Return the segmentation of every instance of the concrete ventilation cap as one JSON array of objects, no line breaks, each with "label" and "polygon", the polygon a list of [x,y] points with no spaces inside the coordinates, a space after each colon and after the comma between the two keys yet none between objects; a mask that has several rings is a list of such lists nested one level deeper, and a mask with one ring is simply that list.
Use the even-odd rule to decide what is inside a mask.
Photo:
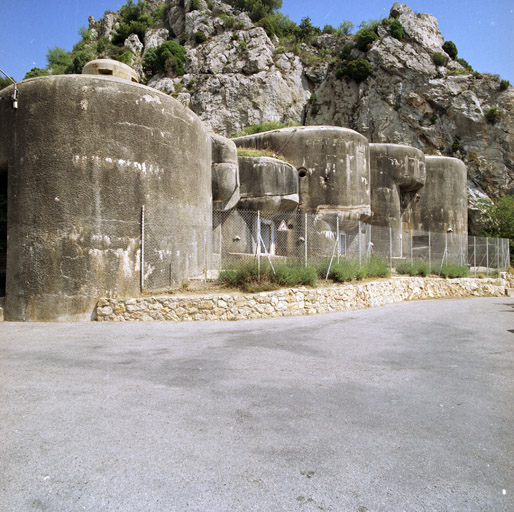
[{"label": "concrete ventilation cap", "polygon": [[138,77],[135,71],[129,66],[116,60],[108,59],[97,59],[87,63],[82,70],[82,74],[107,76],[111,76],[138,83]]}]

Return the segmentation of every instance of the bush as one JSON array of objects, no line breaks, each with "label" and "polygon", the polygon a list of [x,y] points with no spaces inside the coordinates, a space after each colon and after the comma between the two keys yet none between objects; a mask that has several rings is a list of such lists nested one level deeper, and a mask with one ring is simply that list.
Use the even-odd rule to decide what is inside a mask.
[{"label": "bush", "polygon": [[508,89],[510,85],[510,82],[507,80],[501,80],[499,89],[500,91],[504,91]]},{"label": "bush", "polygon": [[366,271],[368,277],[378,277],[382,278],[389,277],[391,274],[390,269],[388,264],[385,260],[376,257],[372,257],[365,263]]},{"label": "bush", "polygon": [[456,45],[451,41],[446,41],[443,45],[442,47],[444,51],[448,54],[451,59],[456,59],[458,54],[458,51]]},{"label": "bush", "polygon": [[371,44],[379,37],[374,27],[369,26],[360,30],[355,34],[354,39],[357,48],[362,51],[366,52]]},{"label": "bush", "polygon": [[400,21],[396,19],[394,19],[390,24],[390,32],[391,36],[399,40],[402,40],[404,36],[404,30],[402,25]]},{"label": "bush", "polygon": [[500,109],[496,106],[494,106],[490,108],[485,112],[485,117],[487,121],[491,124],[495,124],[498,120],[500,115]]},{"label": "bush", "polygon": [[473,69],[472,67],[465,59],[461,58],[456,58],[455,60],[462,66],[464,67],[467,72],[472,73],[473,73]]},{"label": "bush", "polygon": [[271,289],[275,289],[281,286],[293,286],[304,285],[315,286],[317,279],[317,271],[311,266],[305,267],[302,263],[284,264],[278,264],[273,268],[266,262],[261,265],[260,280],[257,264],[254,262],[241,262],[228,269],[221,271],[218,278],[218,282],[230,287],[238,288],[247,292],[257,292]]},{"label": "bush", "polygon": [[130,66],[132,65],[133,59],[133,55],[131,51],[127,51],[116,57],[114,58],[120,62],[121,62]]},{"label": "bush", "polygon": [[318,276],[315,268],[311,266],[306,266],[297,262],[296,264],[283,264],[275,266],[275,274],[270,275],[271,280],[282,286],[291,286],[304,285],[315,286]]},{"label": "bush", "polygon": [[197,10],[199,10],[199,0],[192,0],[191,3],[190,8],[190,12]]},{"label": "bush", "polygon": [[88,62],[95,59],[96,55],[94,55],[92,51],[88,49],[83,49],[73,54],[73,58],[71,67],[69,69],[70,72],[76,74],[81,74],[83,68],[86,64]]},{"label": "bush", "polygon": [[199,32],[195,32],[194,36],[196,44],[200,44],[206,41],[207,39],[207,38],[206,34],[202,31],[197,31]]},{"label": "bush", "polygon": [[405,274],[411,276],[419,276],[426,277],[429,273],[429,267],[427,263],[420,261],[415,261],[413,262],[403,262],[396,265],[396,271],[400,274]]},{"label": "bush", "polygon": [[170,70],[174,72],[178,76],[182,76],[184,73],[184,65],[186,53],[186,49],[174,41],[166,41],[160,45],[160,46],[148,49],[143,60],[143,68],[145,72],[150,72],[153,74]]},{"label": "bush", "polygon": [[358,262],[350,260],[343,260],[338,263],[334,264],[331,269],[329,276],[331,278],[336,282],[347,282],[351,281],[356,278],[359,266]]},{"label": "bush", "polygon": [[448,264],[442,266],[438,269],[434,269],[434,273],[442,277],[447,278],[456,278],[465,277],[469,276],[469,270],[466,266],[462,266],[454,264]]},{"label": "bush", "polygon": [[[343,259],[338,262],[333,261],[328,277],[336,282],[348,282],[354,280],[361,280],[370,277],[377,277],[381,278],[390,276],[390,270],[387,262],[379,258],[373,257],[361,264],[357,260],[347,259]],[[330,261],[326,261],[317,266],[317,272],[320,279],[326,279]]]},{"label": "bush", "polygon": [[447,62],[448,58],[448,57],[439,52],[435,52],[432,56],[433,63],[437,66],[445,66]]},{"label": "bush", "polygon": [[225,0],[225,2],[234,7],[238,11],[247,13],[253,22],[257,22],[270,15],[273,14],[282,7],[282,0]]},{"label": "bush", "polygon": [[294,34],[297,41],[302,42],[309,42],[316,36],[321,34],[321,30],[316,26],[312,25],[311,21],[309,17],[304,17],[294,31]]},{"label": "bush", "polygon": [[278,12],[266,16],[257,22],[257,26],[262,27],[270,37],[274,35],[281,37],[285,37],[293,34],[297,26],[295,22],[291,20],[288,16]]},{"label": "bush", "polygon": [[340,35],[346,35],[350,34],[352,29],[354,28],[354,24],[351,21],[347,20],[343,20],[343,21],[339,26],[337,29],[337,33]]},{"label": "bush", "polygon": [[347,77],[354,80],[359,83],[367,79],[373,72],[373,68],[370,62],[366,59],[359,57],[358,59],[347,61],[343,61],[343,62],[336,72],[336,77],[338,78]]}]

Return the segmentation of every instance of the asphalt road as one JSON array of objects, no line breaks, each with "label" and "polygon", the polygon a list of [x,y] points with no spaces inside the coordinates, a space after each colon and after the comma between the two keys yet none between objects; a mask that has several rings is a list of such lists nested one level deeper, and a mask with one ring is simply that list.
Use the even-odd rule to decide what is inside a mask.
[{"label": "asphalt road", "polygon": [[514,299],[494,298],[405,303],[376,309],[307,317],[219,323],[43,324],[0,323],[0,511],[216,511],[514,511]]}]

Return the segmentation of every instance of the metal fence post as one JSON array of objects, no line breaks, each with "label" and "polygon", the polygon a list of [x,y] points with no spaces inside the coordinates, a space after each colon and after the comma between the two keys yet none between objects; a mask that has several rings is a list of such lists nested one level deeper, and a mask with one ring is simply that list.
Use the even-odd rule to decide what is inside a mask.
[{"label": "metal fence post", "polygon": [[496,250],[497,258],[497,269],[499,275],[500,269],[500,250],[499,243],[500,241],[498,237],[497,239],[497,246]]},{"label": "metal fence post", "polygon": [[490,275],[489,274],[489,251],[488,238],[486,238],[486,276]]},{"label": "metal fence post", "polygon": [[141,244],[140,267],[140,289],[142,293],[144,289],[144,265],[145,243],[145,205],[142,205],[141,210]]},{"label": "metal fence post", "polygon": [[446,264],[448,264],[448,232],[446,232],[445,235],[445,249],[443,257],[443,263],[446,259]]},{"label": "metal fence post", "polygon": [[336,214],[336,231],[337,249],[337,263],[339,263],[339,256],[341,253],[341,247],[339,247],[340,243],[339,236],[339,215]]},{"label": "metal fence post", "polygon": [[305,213],[305,234],[304,251],[305,267],[307,267],[308,261],[308,215],[309,214]]},{"label": "metal fence post", "polygon": [[473,249],[473,259],[474,271],[475,279],[477,274],[476,257],[476,236],[473,237],[474,242]]},{"label": "metal fence post", "polygon": [[358,224],[358,242],[359,260],[359,265],[363,264],[362,263],[362,253],[361,230],[361,222],[359,219]]},{"label": "metal fence post", "polygon": [[392,271],[393,265],[393,258],[392,239],[392,228],[390,225],[389,230],[389,252],[390,268]]},{"label": "metal fence post", "polygon": [[411,230],[410,232],[410,253],[411,265],[413,262],[413,235]]},{"label": "metal fence post", "polygon": [[260,265],[261,243],[261,226],[260,213],[260,209],[257,213],[257,252],[258,274],[258,279],[260,282]]},{"label": "metal fence post", "polygon": [[428,235],[428,270],[430,273],[431,269],[431,233],[429,230]]}]

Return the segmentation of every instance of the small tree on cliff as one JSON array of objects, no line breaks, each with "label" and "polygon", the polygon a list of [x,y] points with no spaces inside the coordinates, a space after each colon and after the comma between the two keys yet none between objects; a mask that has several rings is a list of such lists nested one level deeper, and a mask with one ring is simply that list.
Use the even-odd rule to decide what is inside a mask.
[{"label": "small tree on cliff", "polygon": [[282,7],[282,0],[225,0],[226,3],[234,7],[236,10],[248,13],[253,22],[256,22],[264,18],[269,15],[274,13]]}]

